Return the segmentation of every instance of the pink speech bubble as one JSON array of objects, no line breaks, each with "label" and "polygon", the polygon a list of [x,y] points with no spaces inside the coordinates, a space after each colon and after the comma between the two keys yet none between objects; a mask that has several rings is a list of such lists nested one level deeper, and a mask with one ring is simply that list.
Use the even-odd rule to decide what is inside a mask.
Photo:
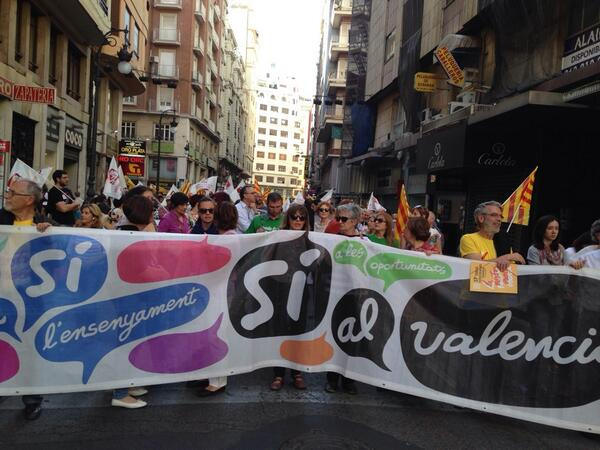
[{"label": "pink speech bubble", "polygon": [[17,374],[19,370],[20,366],[19,359],[17,353],[13,347],[8,343],[4,341],[0,340],[0,361],[3,361],[0,365],[0,383],[8,380]]}]

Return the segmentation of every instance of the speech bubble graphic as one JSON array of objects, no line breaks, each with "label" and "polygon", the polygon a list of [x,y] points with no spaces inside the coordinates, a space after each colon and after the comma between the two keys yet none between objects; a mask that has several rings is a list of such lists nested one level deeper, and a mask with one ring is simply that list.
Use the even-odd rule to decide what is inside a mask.
[{"label": "speech bubble graphic", "polygon": [[6,236],[0,236],[0,252],[4,249],[8,241],[8,237]]},{"label": "speech bubble graphic", "polygon": [[12,337],[16,340],[20,342],[21,340],[16,332],[16,328],[17,312],[16,308],[14,304],[8,300],[0,298],[0,332],[4,332]]},{"label": "speech bubble graphic", "polygon": [[168,374],[190,372],[210,366],[222,360],[228,352],[228,345],[218,337],[217,333],[222,322],[223,314],[221,314],[215,323],[209,329],[194,333],[183,333],[169,334],[152,338],[136,346],[129,355],[129,361],[137,368],[148,372]]},{"label": "speech bubble graphic", "polygon": [[410,372],[420,383],[438,392],[484,402],[522,407],[543,408],[569,408],[585,405],[600,399],[600,335],[598,331],[600,320],[600,280],[577,275],[543,273],[532,275],[519,275],[519,292],[515,294],[469,292],[469,280],[456,280],[437,283],[418,292],[409,300],[403,312],[400,327],[402,355]]},{"label": "speech bubble graphic", "polygon": [[18,373],[20,366],[20,362],[16,350],[8,343],[0,339],[0,361],[3,361],[0,365],[0,383],[1,383],[10,379]]},{"label": "speech bubble graphic", "polygon": [[367,259],[368,253],[366,247],[358,241],[350,240],[346,240],[336,245],[333,252],[335,261],[339,264],[348,264],[357,267],[364,275],[365,273],[364,264]]},{"label": "speech bubble graphic", "polygon": [[324,318],[328,303],[331,283],[332,265],[330,255],[326,248],[311,241],[306,233],[290,241],[274,243],[251,250],[238,261],[232,271],[228,282],[227,293],[228,309],[231,323],[237,333],[246,338],[253,338],[300,335],[315,329]]},{"label": "speech bubble graphic", "polygon": [[119,255],[117,259],[117,269],[121,279],[130,283],[143,283],[163,281],[205,274],[218,270],[227,264],[231,258],[231,251],[225,247],[207,244],[208,237],[201,242],[197,242],[186,240],[146,240],[137,242],[126,247]]},{"label": "speech bubble graphic", "polygon": [[335,306],[331,321],[331,329],[336,343],[346,354],[356,357],[362,357],[371,361],[384,370],[390,371],[383,360],[383,351],[394,329],[394,313],[387,300],[378,292],[368,289],[355,289],[346,293]]},{"label": "speech bubble graphic", "polygon": [[98,292],[106,279],[108,267],[106,252],[99,242],[89,237],[73,235],[50,235],[31,240],[22,245],[14,255],[11,266],[12,279],[17,290],[21,295],[24,301],[26,314],[25,318],[24,331],[28,330],[46,311],[56,307],[80,303],[88,299]]},{"label": "speech bubble graphic", "polygon": [[447,279],[452,275],[452,271],[449,265],[433,258],[424,258],[396,253],[382,253],[370,258],[367,262],[367,271],[370,276],[380,279],[384,281],[384,292],[395,282],[404,279]]},{"label": "speech bubble graphic", "polygon": [[55,362],[81,361],[83,365],[82,383],[86,384],[99,361],[111,351],[130,342],[168,330],[192,321],[204,311],[208,304],[209,294],[207,288],[200,284],[188,283],[173,285],[118,298],[76,307],[57,315],[43,325],[35,336],[35,345],[38,352],[45,359]]},{"label": "speech bubble graphic", "polygon": [[282,343],[280,347],[280,354],[284,359],[301,364],[310,365],[317,365],[325,363],[332,358],[334,351],[333,347],[325,340],[325,332],[322,336],[314,340],[307,341],[297,340],[287,340]]}]

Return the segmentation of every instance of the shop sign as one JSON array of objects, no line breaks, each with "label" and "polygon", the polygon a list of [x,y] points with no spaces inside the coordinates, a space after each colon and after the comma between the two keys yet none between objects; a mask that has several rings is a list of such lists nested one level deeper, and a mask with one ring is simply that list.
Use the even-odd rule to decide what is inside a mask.
[{"label": "shop sign", "polygon": [[495,142],[492,146],[489,152],[482,153],[477,160],[477,165],[479,166],[492,168],[505,167],[514,167],[517,165],[517,161],[510,156],[505,154],[506,150],[505,144],[501,142]]},{"label": "shop sign", "polygon": [[119,143],[119,154],[128,155],[146,156],[146,140],[121,139]]},{"label": "shop sign", "polygon": [[83,148],[83,133],[79,132],[72,128],[65,128],[65,145],[76,148],[80,150]]},{"label": "shop sign", "polygon": [[590,64],[600,61],[600,25],[596,25],[566,40],[565,43],[561,68],[562,72],[568,72],[579,69]]},{"label": "shop sign", "polygon": [[436,91],[436,80],[439,79],[439,76],[433,73],[417,72],[414,78],[414,89],[419,92],[423,92],[430,93]]},{"label": "shop sign", "polygon": [[462,70],[455,59],[452,54],[447,47],[438,47],[435,51],[435,55],[437,59],[446,73],[449,79],[448,83],[459,87],[463,87],[465,80],[464,74]]},{"label": "shop sign", "polygon": [[13,100],[18,101],[37,103],[53,104],[55,100],[55,88],[39,87],[20,85],[13,85]]},{"label": "shop sign", "polygon": [[50,141],[59,142],[60,123],[59,121],[51,119],[52,118],[48,117],[47,122],[46,132],[46,136],[47,140],[52,140]]},{"label": "shop sign", "polygon": [[145,161],[145,157],[141,156],[131,156],[123,154],[119,154],[118,157],[118,161],[123,171],[124,175],[129,176],[144,177]]},{"label": "shop sign", "polygon": [[0,77],[0,96],[3,96],[7,98],[12,99],[13,86],[12,82],[2,77]]},{"label": "shop sign", "polygon": [[9,141],[4,140],[0,140],[0,153],[8,153],[10,152],[11,142]]},{"label": "shop sign", "polygon": [[444,157],[442,153],[442,146],[440,142],[436,142],[435,146],[434,144],[433,155],[429,159],[427,167],[429,169],[443,169],[446,163],[445,162]]},{"label": "shop sign", "polygon": [[466,122],[462,122],[456,125],[439,129],[424,135],[417,143],[417,165],[418,173],[425,173],[434,171],[458,168],[464,167],[466,138]]}]

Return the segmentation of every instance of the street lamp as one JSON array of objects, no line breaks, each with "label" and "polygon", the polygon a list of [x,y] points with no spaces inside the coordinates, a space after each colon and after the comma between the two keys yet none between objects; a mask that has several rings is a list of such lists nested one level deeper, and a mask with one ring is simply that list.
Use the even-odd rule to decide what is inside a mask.
[{"label": "street lamp", "polygon": [[160,192],[160,173],[161,151],[161,144],[163,136],[162,122],[164,115],[168,113],[172,113],[172,119],[170,125],[170,129],[176,128],[178,124],[176,120],[176,110],[172,108],[166,109],[161,112],[159,120],[158,141],[158,153],[157,176],[156,180],[157,192],[157,196]]}]

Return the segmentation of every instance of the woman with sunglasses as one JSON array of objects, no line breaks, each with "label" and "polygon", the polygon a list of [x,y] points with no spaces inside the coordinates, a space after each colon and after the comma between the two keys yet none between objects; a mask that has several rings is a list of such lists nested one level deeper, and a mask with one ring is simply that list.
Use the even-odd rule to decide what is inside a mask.
[{"label": "woman with sunglasses", "polygon": [[393,217],[384,212],[378,212],[371,218],[371,222],[374,232],[367,235],[370,241],[380,244],[398,248],[399,244],[397,240],[394,239]]},{"label": "woman with sunglasses", "polygon": [[[310,228],[307,208],[303,205],[296,204],[292,204],[288,209],[285,214],[282,221],[281,230],[304,231],[310,231]],[[282,389],[285,375],[285,367],[274,367],[273,370],[274,377],[270,387],[271,390],[278,391]],[[293,382],[293,386],[297,389],[302,390],[306,389],[306,384],[300,371],[291,368],[291,375]],[[307,280],[307,284],[311,284],[311,280]]]},{"label": "woman with sunglasses", "polygon": [[333,208],[329,202],[325,201],[326,202],[320,202],[317,207],[317,216],[315,217],[314,228],[314,232],[325,232],[325,230],[333,218]]},{"label": "woman with sunglasses", "polygon": [[208,197],[203,197],[196,203],[196,208],[198,212],[198,218],[191,232],[193,234],[209,234],[214,235],[219,234],[215,220],[215,204],[213,200]]}]

